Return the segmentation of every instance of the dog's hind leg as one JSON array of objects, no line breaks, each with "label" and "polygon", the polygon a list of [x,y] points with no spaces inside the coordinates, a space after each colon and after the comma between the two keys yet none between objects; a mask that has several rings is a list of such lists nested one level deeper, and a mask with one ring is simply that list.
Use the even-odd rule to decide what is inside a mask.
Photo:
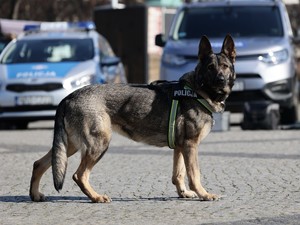
[{"label": "dog's hind leg", "polygon": [[33,201],[39,202],[40,201],[45,201],[45,195],[39,192],[39,187],[40,181],[43,175],[46,171],[51,165],[51,160],[52,150],[50,150],[47,154],[40,159],[34,162],[33,167],[32,175],[30,185],[30,189],[29,193],[32,200]]},{"label": "dog's hind leg", "polygon": [[109,117],[108,120],[99,121],[104,123],[99,123],[97,126],[97,123],[93,125],[94,127],[87,131],[84,131],[85,135],[84,139],[86,143],[85,142],[86,148],[82,153],[82,157],[81,162],[77,170],[73,175],[73,179],[77,184],[85,195],[86,195],[90,198],[92,202],[97,203],[104,203],[112,201],[108,196],[104,195],[99,195],[92,187],[89,182],[89,176],[91,171],[94,166],[103,156],[107,150],[111,137],[111,132],[110,123]]},{"label": "dog's hind leg", "polygon": [[[48,169],[51,165],[52,152],[52,148],[47,154],[40,159],[34,162],[33,167],[32,175],[30,185],[30,189],[29,193],[32,200],[33,201],[39,202],[40,201],[45,201],[46,199],[44,195],[45,194],[40,193],[39,188],[40,181],[43,175]],[[75,153],[77,151],[72,147],[74,146],[69,146],[67,150],[67,156],[69,157]]]},{"label": "dog's hind leg", "polygon": [[[92,169],[97,162],[99,160],[94,160],[94,157],[92,157],[88,155],[87,155],[82,158],[82,159],[80,164],[77,170],[73,176],[73,179],[77,184],[85,195],[86,195],[90,198],[92,202],[97,203],[102,203],[111,202],[111,200],[108,196],[104,195],[99,195],[92,187],[89,182],[89,176]],[[105,153],[103,152],[102,156]]]},{"label": "dog's hind leg", "polygon": [[186,171],[184,160],[181,150],[182,149],[176,148],[174,149],[173,158],[173,171],[172,182],[176,187],[179,197],[186,198],[192,198],[197,197],[197,194],[193,191],[191,191],[187,190],[185,183],[185,179]]}]

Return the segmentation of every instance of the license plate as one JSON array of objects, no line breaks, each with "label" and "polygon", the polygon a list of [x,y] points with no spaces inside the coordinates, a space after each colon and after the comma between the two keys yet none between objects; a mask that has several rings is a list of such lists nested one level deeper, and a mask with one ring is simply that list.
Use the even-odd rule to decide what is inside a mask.
[{"label": "license plate", "polygon": [[244,82],[240,81],[235,81],[234,86],[233,85],[232,91],[243,91],[244,89]]},{"label": "license plate", "polygon": [[48,105],[53,103],[52,98],[53,97],[47,96],[20,96],[16,97],[16,104],[17,106],[32,105]]}]

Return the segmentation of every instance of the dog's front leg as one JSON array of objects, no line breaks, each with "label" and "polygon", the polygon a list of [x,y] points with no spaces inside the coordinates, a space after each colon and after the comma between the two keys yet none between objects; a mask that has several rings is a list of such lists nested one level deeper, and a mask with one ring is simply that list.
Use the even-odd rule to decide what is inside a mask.
[{"label": "dog's front leg", "polygon": [[198,161],[198,155],[197,144],[191,143],[186,143],[182,153],[183,153],[184,160],[186,167],[189,182],[189,186],[191,190],[195,192],[201,200],[209,201],[212,200],[217,200],[219,197],[217,195],[208,193],[203,187],[201,184],[200,177],[200,173]]},{"label": "dog's front leg", "polygon": [[174,149],[173,162],[173,171],[172,182],[176,187],[179,197],[186,198],[192,198],[197,197],[197,194],[193,191],[191,191],[187,190],[185,183],[185,179],[186,171],[184,160],[181,148],[176,148]]}]

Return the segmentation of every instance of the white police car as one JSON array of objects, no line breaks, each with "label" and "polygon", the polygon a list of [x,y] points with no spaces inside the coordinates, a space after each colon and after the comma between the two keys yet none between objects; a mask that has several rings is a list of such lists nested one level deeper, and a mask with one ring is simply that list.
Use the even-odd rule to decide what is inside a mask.
[{"label": "white police car", "polygon": [[50,23],[46,22],[39,25],[28,25],[24,27],[24,33],[14,40],[10,42],[0,55],[0,127],[4,128],[13,126],[17,128],[27,128],[28,123],[32,121],[41,120],[54,119],[56,108],[60,101],[67,95],[77,89],[89,84],[97,83],[126,82],[126,79],[123,66],[119,59],[114,54],[109,44],[104,37],[95,31],[95,26],[93,22],[79,22],[75,23],[59,22]]}]

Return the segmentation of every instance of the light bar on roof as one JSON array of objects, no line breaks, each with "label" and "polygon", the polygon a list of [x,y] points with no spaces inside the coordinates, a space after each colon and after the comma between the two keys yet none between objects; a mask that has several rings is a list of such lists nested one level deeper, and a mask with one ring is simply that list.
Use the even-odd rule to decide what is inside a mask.
[{"label": "light bar on roof", "polygon": [[74,22],[70,23],[72,27],[73,26],[77,27],[79,28],[88,30],[92,30],[96,29],[96,27],[93,21],[83,21],[79,22]]},{"label": "light bar on roof", "polygon": [[67,30],[69,27],[68,22],[42,22],[40,26],[40,30],[43,31],[60,30]]},{"label": "light bar on roof", "polygon": [[85,21],[83,22],[42,22],[41,24],[37,25],[26,25],[24,26],[23,31],[29,32],[30,31],[52,31],[73,30],[93,30],[96,28],[94,22],[90,21]]},{"label": "light bar on roof", "polygon": [[35,25],[37,24],[33,25],[25,25],[23,29],[23,31],[30,31],[39,30],[40,29],[40,25]]}]

